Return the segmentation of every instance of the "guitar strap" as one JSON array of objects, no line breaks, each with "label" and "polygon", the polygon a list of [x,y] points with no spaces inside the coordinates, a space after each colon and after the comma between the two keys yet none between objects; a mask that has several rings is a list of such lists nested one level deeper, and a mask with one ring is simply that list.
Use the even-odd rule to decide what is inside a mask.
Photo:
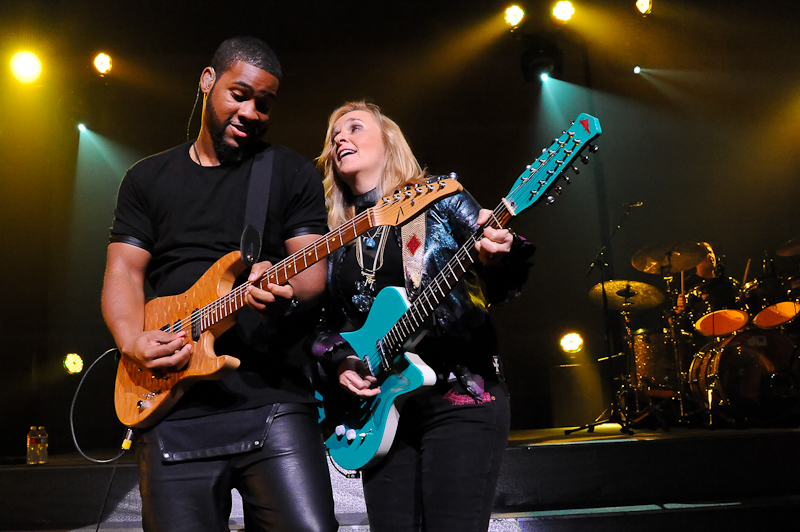
[{"label": "guitar strap", "polygon": [[270,194],[274,150],[268,148],[256,154],[251,169],[245,211],[245,224],[240,243],[241,259],[249,268],[259,259],[262,245],[262,231],[265,226]]}]

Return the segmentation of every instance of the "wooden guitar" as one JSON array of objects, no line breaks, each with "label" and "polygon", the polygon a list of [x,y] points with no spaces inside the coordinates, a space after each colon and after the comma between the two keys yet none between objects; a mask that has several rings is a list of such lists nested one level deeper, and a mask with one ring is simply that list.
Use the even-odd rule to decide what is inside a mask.
[{"label": "wooden guitar", "polygon": [[[247,267],[240,259],[240,251],[232,251],[211,266],[191,288],[182,294],[154,299],[146,303],[144,330],[160,330],[171,332],[187,331],[187,342],[194,344],[190,359],[186,367],[178,372],[158,374],[141,368],[125,357],[121,358],[116,377],[115,404],[118,417],[125,426],[142,428],[154,425],[167,414],[192,383],[201,380],[221,379],[239,366],[240,360],[230,356],[217,356],[214,351],[214,341],[235,323],[236,314],[243,306],[249,281],[233,288],[235,279]],[[290,279],[371,228],[382,225],[401,225],[434,202],[460,191],[463,187],[456,181],[449,178],[425,184],[408,185],[391,196],[382,199],[382,203],[358,215],[308,246],[269,268],[255,284],[260,287],[262,283],[284,284]]]},{"label": "wooden guitar", "polygon": [[[373,465],[387,453],[392,444],[399,419],[399,409],[408,394],[434,384],[437,378],[433,370],[424,363],[418,355],[408,351],[424,336],[423,323],[475,262],[478,254],[474,246],[483,236],[483,227],[476,231],[411,304],[403,288],[387,287],[378,293],[364,325],[359,331],[341,333],[376,378],[381,391],[374,397],[361,399],[339,390],[331,391],[324,397],[319,419],[330,456],[344,469],[354,470]],[[568,164],[602,132],[598,119],[582,113],[572,125],[531,165],[520,175],[509,193],[493,211],[493,215],[484,227],[503,228],[508,220],[539,201],[552,204],[554,197],[545,194]],[[563,189],[555,187],[556,193],[561,194]]]}]

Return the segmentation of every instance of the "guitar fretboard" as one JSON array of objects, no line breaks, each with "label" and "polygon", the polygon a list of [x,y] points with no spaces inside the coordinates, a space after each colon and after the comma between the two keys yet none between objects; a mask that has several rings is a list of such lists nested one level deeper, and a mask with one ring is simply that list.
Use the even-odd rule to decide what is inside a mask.
[{"label": "guitar fretboard", "polygon": [[248,281],[240,285],[221,297],[201,308],[194,310],[190,316],[174,324],[168,324],[162,329],[177,332],[184,330],[191,333],[195,339],[199,334],[235,313],[245,306],[245,296],[250,285],[261,287],[264,283],[284,284],[290,279],[351,241],[372,227],[374,223],[370,209],[342,224],[340,227],[293,254],[267,270],[258,281],[252,283]]},{"label": "guitar fretboard", "polygon": [[[379,362],[384,368],[391,365],[391,354],[398,353],[411,336],[422,327],[425,321],[459,281],[474,264],[478,255],[474,245],[483,237],[483,227],[481,227],[465,243],[419,295],[411,306],[379,342],[378,349],[379,360],[373,361],[372,367],[376,368],[375,362]],[[484,227],[503,228],[505,223],[511,216],[505,204],[501,203],[495,209],[491,218]]]}]

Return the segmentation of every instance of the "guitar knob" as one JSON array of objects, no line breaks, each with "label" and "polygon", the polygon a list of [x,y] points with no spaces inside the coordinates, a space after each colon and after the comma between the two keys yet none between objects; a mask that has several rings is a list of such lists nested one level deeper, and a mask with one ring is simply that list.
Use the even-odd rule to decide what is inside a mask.
[{"label": "guitar knob", "polygon": [[589,162],[589,157],[585,155],[582,155],[580,159],[583,164],[588,164]]},{"label": "guitar knob", "polygon": [[335,433],[337,437],[341,438],[345,433],[345,429],[344,425],[337,425],[335,429]]},{"label": "guitar knob", "polygon": [[351,442],[355,440],[356,436],[356,431],[353,429],[348,429],[345,434],[345,436],[348,442]]},{"label": "guitar knob", "polygon": [[599,150],[599,146],[598,145],[590,144],[589,146],[589,150],[591,153],[595,153]]},{"label": "guitar knob", "polygon": [[545,202],[549,205],[554,203],[555,199],[553,196],[547,196]]}]

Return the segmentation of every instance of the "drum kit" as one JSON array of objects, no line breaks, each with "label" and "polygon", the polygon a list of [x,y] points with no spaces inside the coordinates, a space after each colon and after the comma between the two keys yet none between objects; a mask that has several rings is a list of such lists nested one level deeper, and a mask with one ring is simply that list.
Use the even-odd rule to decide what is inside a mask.
[{"label": "drum kit", "polygon": [[[644,282],[613,280],[597,284],[590,290],[589,299],[623,316],[626,371],[617,398],[621,416],[629,426],[649,418],[658,420],[665,429],[673,422],[688,425],[699,423],[715,426],[721,422],[741,426],[765,426],[798,422],[800,418],[800,359],[797,354],[800,333],[800,282],[795,278],[779,276],[774,270],[771,259],[765,259],[763,275],[748,282],[749,262],[742,282],[719,274],[720,269],[702,268],[716,259],[706,243],[666,243],[644,247],[633,256],[631,263],[638,271],[662,277],[665,290]],[[658,328],[633,328],[635,313],[660,307],[662,311]],[[776,252],[781,257],[800,257],[800,237],[782,245]]]}]

